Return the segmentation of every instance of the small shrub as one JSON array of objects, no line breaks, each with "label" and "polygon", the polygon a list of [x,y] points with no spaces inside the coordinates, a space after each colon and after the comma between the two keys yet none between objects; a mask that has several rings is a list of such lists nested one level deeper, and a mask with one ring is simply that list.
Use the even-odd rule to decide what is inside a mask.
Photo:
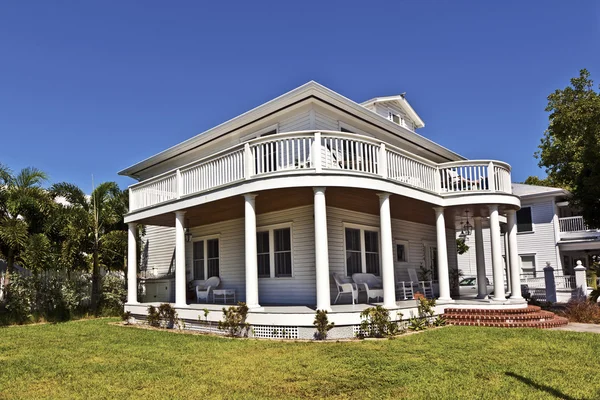
[{"label": "small shrub", "polygon": [[226,331],[229,336],[234,337],[248,337],[249,325],[246,321],[248,310],[248,308],[245,302],[238,302],[238,306],[232,306],[228,308],[223,308],[223,321],[219,321],[218,325],[218,329]]},{"label": "small shrub", "polygon": [[127,292],[124,279],[119,276],[111,274],[107,274],[102,278],[101,285],[102,287],[100,301],[100,314],[104,316],[109,316],[120,315],[123,311],[123,307],[126,300]]},{"label": "small shrub", "polygon": [[443,316],[440,315],[439,314],[433,322],[434,327],[438,327],[445,326],[447,322]]},{"label": "small shrub", "polygon": [[425,320],[419,317],[414,316],[409,319],[408,325],[408,329],[412,331],[419,331],[427,329],[427,324]]},{"label": "small shrub", "polygon": [[174,328],[177,318],[177,314],[174,308],[168,303],[163,303],[159,305],[158,311],[160,320],[162,328]]},{"label": "small shrub", "polygon": [[22,324],[28,321],[32,316],[36,293],[35,286],[35,281],[30,277],[23,277],[17,274],[12,274],[10,283],[7,287],[7,296],[5,300],[5,311],[8,321],[19,324]]},{"label": "small shrub", "polygon": [[418,300],[418,310],[419,318],[423,319],[426,325],[430,325],[432,322],[433,316],[435,312],[434,308],[436,303],[435,299],[428,299],[424,297],[420,297]]},{"label": "small shrub", "polygon": [[596,303],[586,300],[572,300],[568,302],[564,311],[564,316],[568,318],[572,322],[589,323],[593,323],[597,324],[600,323],[600,306]]},{"label": "small shrub", "polygon": [[161,318],[159,312],[155,306],[149,305],[147,311],[147,315],[146,319],[148,324],[151,326],[155,327],[159,327]]},{"label": "small shrub", "polygon": [[327,314],[327,310],[317,310],[313,324],[316,328],[317,331],[314,336],[316,340],[325,340],[327,337],[329,329],[330,331],[334,327],[334,323],[329,323]]},{"label": "small shrub", "polygon": [[[358,335],[360,338],[369,337],[375,337],[379,338],[392,336],[398,333],[398,326],[397,322],[392,322],[388,310],[379,305],[378,306],[365,309],[360,315],[362,319],[360,326],[360,334]],[[398,313],[398,318],[401,318],[402,314]]]}]

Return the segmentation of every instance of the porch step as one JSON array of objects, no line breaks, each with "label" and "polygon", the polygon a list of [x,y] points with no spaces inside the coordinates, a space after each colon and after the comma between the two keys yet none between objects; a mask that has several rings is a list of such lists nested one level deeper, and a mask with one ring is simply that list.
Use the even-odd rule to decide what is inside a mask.
[{"label": "porch step", "polygon": [[515,309],[475,309],[449,308],[445,309],[444,317],[449,324],[460,326],[477,326],[500,327],[540,328],[543,329],[565,325],[569,322],[566,318],[560,317],[548,311],[542,311],[538,306],[528,306],[527,308]]}]

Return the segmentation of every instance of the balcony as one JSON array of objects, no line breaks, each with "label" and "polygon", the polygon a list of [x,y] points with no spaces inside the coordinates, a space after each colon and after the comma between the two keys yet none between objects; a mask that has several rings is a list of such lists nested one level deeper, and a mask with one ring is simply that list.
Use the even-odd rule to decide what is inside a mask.
[{"label": "balcony", "polygon": [[590,239],[600,237],[600,229],[589,227],[585,222],[582,216],[574,216],[572,217],[567,217],[559,218],[559,224],[561,239]]},{"label": "balcony", "polygon": [[139,210],[175,200],[236,184],[244,181],[274,176],[302,174],[338,174],[375,177],[444,197],[449,196],[488,193],[511,194],[511,173],[509,164],[497,161],[469,160],[438,164],[375,139],[360,135],[331,131],[301,131],[273,135],[252,140],[232,147],[205,158],[130,186],[130,211]]}]

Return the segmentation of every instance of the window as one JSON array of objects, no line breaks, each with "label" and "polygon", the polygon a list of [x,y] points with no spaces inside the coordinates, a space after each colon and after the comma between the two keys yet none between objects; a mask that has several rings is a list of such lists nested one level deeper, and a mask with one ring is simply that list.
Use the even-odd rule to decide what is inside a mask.
[{"label": "window", "polygon": [[409,243],[408,241],[396,240],[396,262],[405,263],[409,262]]},{"label": "window", "polygon": [[371,273],[376,275],[380,274],[379,236],[379,232],[371,228],[353,227],[345,227],[346,272],[349,277],[355,273]]},{"label": "window", "polygon": [[288,277],[292,277],[292,252],[291,227],[287,226],[277,226],[273,227],[262,228],[257,234],[257,252],[258,274],[259,278]]},{"label": "window", "polygon": [[397,124],[400,125],[404,126],[404,118],[400,116],[400,115],[390,111],[388,113],[388,119]]},{"label": "window", "polygon": [[425,244],[425,269],[430,271],[430,279],[437,282],[438,277],[438,273],[437,250],[437,245],[431,244]]},{"label": "window", "polygon": [[517,232],[532,232],[533,230],[532,218],[531,207],[524,207],[517,211],[516,215],[517,219]]},{"label": "window", "polygon": [[536,268],[535,255],[520,255],[521,261],[521,274],[526,276],[535,277],[536,275]]},{"label": "window", "polygon": [[194,280],[204,280],[213,276],[219,276],[219,238],[207,238],[193,241],[193,274]]}]

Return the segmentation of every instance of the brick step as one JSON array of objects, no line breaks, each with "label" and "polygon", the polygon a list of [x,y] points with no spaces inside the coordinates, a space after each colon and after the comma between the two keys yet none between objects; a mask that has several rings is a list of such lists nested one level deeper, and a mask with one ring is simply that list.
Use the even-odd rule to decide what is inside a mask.
[{"label": "brick step", "polygon": [[491,327],[514,328],[534,328],[543,329],[554,328],[559,326],[568,325],[568,319],[556,316],[552,320],[544,321],[526,322],[522,321],[518,322],[504,322],[482,321],[473,321],[467,320],[453,321],[449,321],[451,325],[460,326],[472,326]]},{"label": "brick step", "polygon": [[545,311],[537,311],[539,312],[516,314],[460,314],[448,313],[444,314],[444,318],[449,321],[469,320],[492,321],[504,321],[508,322],[513,321],[542,321],[551,319],[555,316],[553,313]]},{"label": "brick step", "polygon": [[529,306],[526,308],[519,308],[497,309],[487,309],[465,308],[447,308],[443,311],[447,314],[468,314],[491,315],[520,314],[534,313],[541,311],[541,308],[537,306]]}]

